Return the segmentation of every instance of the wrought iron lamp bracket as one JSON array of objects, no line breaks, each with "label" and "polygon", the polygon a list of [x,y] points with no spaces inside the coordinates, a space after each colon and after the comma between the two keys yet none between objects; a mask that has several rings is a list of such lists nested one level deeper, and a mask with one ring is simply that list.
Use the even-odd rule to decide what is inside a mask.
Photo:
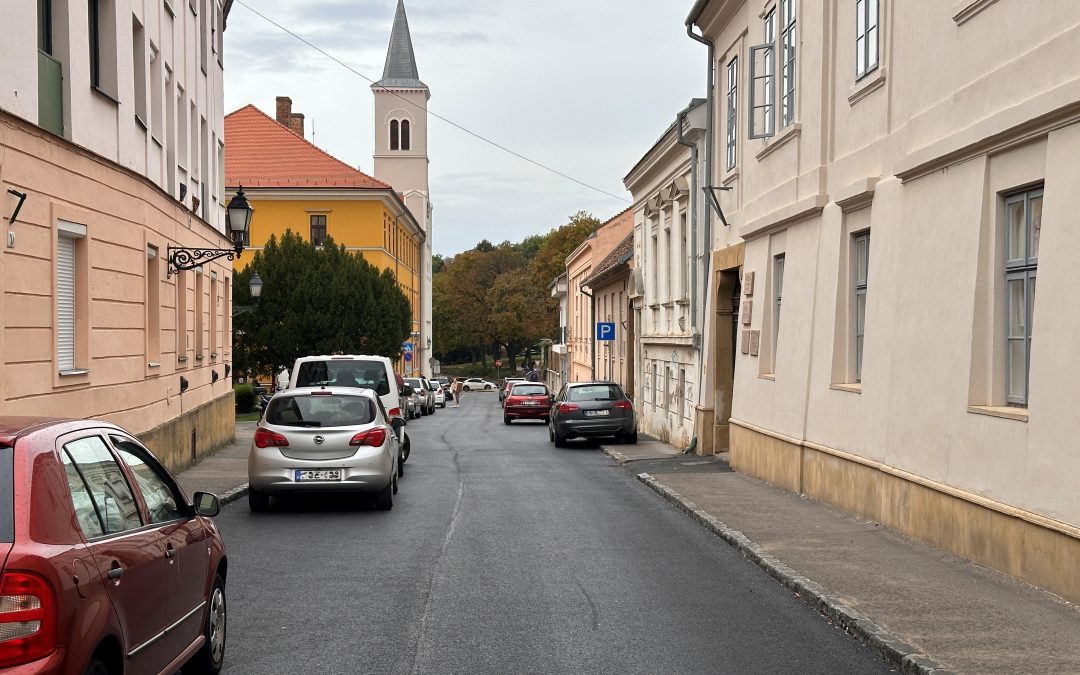
[{"label": "wrought iron lamp bracket", "polygon": [[243,246],[239,246],[229,249],[203,248],[189,248],[168,246],[168,266],[167,277],[171,277],[172,274],[181,271],[194,269],[204,264],[223,257],[231,261],[240,256],[243,251]]}]

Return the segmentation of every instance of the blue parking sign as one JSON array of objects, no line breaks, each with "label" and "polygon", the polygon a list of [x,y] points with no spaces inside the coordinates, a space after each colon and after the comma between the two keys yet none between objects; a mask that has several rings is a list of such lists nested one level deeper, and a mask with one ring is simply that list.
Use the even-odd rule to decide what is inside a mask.
[{"label": "blue parking sign", "polygon": [[404,352],[409,353],[413,352],[413,343],[409,342],[405,342],[407,343],[403,343],[403,348]]},{"label": "blue parking sign", "polygon": [[615,338],[615,322],[597,322],[596,327],[596,339],[600,341],[613,341]]}]

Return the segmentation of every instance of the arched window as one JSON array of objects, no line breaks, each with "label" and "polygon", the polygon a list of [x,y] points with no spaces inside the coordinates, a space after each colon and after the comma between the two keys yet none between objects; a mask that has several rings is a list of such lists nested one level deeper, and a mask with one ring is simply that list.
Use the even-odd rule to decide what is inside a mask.
[{"label": "arched window", "polygon": [[401,150],[410,150],[410,122],[407,120],[401,120],[401,129],[400,144]]},{"label": "arched window", "polygon": [[397,120],[391,120],[390,125],[390,150],[399,150],[399,124]]}]

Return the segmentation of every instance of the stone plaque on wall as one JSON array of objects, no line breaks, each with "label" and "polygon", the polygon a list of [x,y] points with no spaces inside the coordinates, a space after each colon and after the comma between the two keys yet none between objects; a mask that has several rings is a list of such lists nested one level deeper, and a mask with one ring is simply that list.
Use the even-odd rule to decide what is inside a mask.
[{"label": "stone plaque on wall", "polygon": [[750,355],[755,357],[759,355],[760,337],[760,330],[752,330],[750,337]]},{"label": "stone plaque on wall", "polygon": [[753,300],[747,300],[742,303],[742,305],[739,316],[743,325],[750,325],[752,316],[752,310]]},{"label": "stone plaque on wall", "polygon": [[742,288],[745,296],[752,296],[754,291],[754,283],[755,273],[752,271],[744,273]]},{"label": "stone plaque on wall", "polygon": [[741,354],[749,354],[750,350],[750,330],[742,330],[741,335]]}]

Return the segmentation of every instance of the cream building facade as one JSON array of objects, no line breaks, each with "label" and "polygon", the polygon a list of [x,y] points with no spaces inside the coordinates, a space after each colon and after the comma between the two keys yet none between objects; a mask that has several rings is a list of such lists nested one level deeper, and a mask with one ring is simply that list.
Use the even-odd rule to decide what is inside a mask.
[{"label": "cream building facade", "polygon": [[5,37],[0,42],[0,212],[4,218],[0,262],[0,414],[103,417],[137,432],[172,468],[183,466],[233,435],[233,401],[230,372],[231,266],[223,259],[186,272],[171,272],[168,262],[169,247],[232,248],[224,233],[222,47],[226,7],[214,0],[120,0],[88,4],[21,0],[5,4]]},{"label": "cream building facade", "polygon": [[[798,0],[701,0],[686,20],[707,39],[716,73],[713,184],[734,188],[718,197],[733,233],[744,238],[730,454],[732,466],[809,497],[834,504],[1074,600],[1080,600],[1080,464],[1075,440],[1080,434],[1074,383],[1080,379],[1075,337],[1080,331],[1080,303],[1071,280],[1080,248],[1080,230],[1070,225],[1080,207],[1080,70],[1069,68],[1080,45],[1080,15],[1068,0],[1031,4],[974,0],[834,0],[823,3]],[[724,286],[713,276],[712,299],[721,305]]]}]

